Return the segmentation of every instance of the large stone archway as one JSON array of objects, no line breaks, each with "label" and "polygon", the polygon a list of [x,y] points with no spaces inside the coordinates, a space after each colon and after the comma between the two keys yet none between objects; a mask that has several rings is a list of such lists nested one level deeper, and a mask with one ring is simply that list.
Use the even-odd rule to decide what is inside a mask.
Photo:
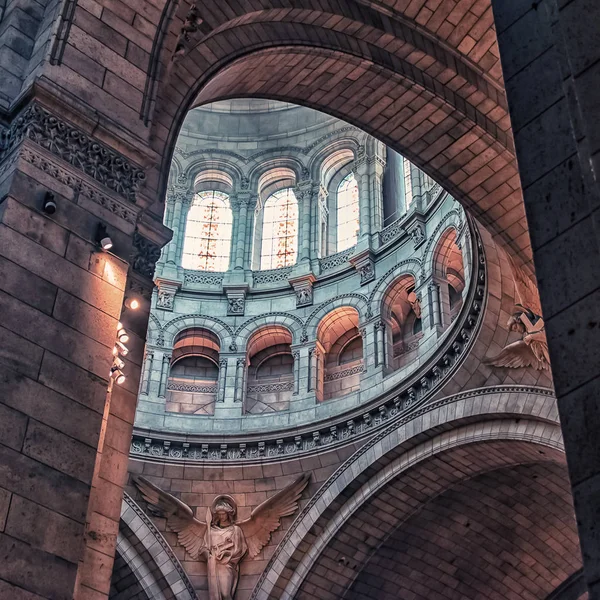
[{"label": "large stone archway", "polygon": [[[600,547],[596,531],[598,460],[598,312],[600,271],[597,216],[600,133],[597,129],[600,9],[591,1],[516,3],[478,1],[412,2],[299,3],[288,8],[232,2],[203,2],[203,21],[185,46],[181,61],[171,62],[188,8],[184,4],[139,1],[136,5],[64,2],[34,12],[23,26],[18,6],[8,6],[2,16],[27,38],[1,97],[2,120],[11,126],[0,151],[0,231],[2,335],[2,448],[0,511],[3,585],[27,590],[42,597],[68,598],[81,583],[81,598],[106,595],[109,578],[99,576],[112,562],[147,316],[122,315],[122,300],[132,290],[147,294],[159,248],[169,237],[160,224],[162,179],[182,117],[191,104],[232,95],[264,95],[312,105],[358,125],[400,151],[445,185],[530,268],[533,251],[548,333],[552,365],[582,541],[586,577],[592,597],[600,593]],[[106,396],[114,330],[119,317],[135,333],[127,386]],[[94,245],[99,220],[110,223],[116,254],[108,260]],[[38,518],[55,525],[67,538],[46,538],[31,524]],[[46,192],[53,192],[60,208],[51,220],[40,211]],[[136,193],[143,166],[146,171],[146,190]],[[17,47],[8,35],[0,34],[3,47]],[[511,109],[512,131],[507,114],[504,89]],[[16,521],[17,510],[32,518]],[[24,574],[20,564],[36,565]],[[87,531],[85,552],[79,543]]]}]

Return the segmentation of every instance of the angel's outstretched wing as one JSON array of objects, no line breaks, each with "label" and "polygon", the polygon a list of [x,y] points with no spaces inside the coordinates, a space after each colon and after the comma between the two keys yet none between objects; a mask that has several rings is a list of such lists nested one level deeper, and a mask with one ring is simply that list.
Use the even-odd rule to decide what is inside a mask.
[{"label": "angel's outstretched wing", "polygon": [[524,270],[515,264],[514,260],[509,256],[509,258],[515,284],[515,299],[517,303],[530,310],[538,316],[542,316],[542,311],[537,287],[530,277],[526,274]]},{"label": "angel's outstretched wing", "polygon": [[204,543],[204,536],[206,529],[206,524],[195,518],[192,509],[186,504],[172,495],[162,490],[143,477],[139,476],[134,478],[134,483],[141,493],[144,499],[167,519],[167,525],[177,533],[179,543],[183,545],[188,553],[194,558],[198,558],[198,554]]},{"label": "angel's outstretched wing", "polygon": [[265,545],[269,542],[272,532],[279,528],[281,517],[292,515],[298,509],[298,501],[310,478],[310,474],[305,473],[291,484],[261,504],[252,511],[250,518],[238,524],[244,533],[248,548],[250,557],[256,556]]},{"label": "angel's outstretched wing", "polygon": [[540,369],[549,368],[536,355],[528,344],[522,339],[508,345],[496,356],[492,358],[486,358],[483,360],[484,364],[500,367],[504,367],[515,368],[532,366],[536,369]]}]

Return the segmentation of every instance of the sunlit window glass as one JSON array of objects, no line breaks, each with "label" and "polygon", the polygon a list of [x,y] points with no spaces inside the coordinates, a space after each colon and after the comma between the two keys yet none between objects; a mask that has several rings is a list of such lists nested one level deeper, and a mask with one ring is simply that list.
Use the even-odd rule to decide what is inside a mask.
[{"label": "sunlit window glass", "polygon": [[297,255],[298,235],[298,203],[292,188],[287,188],[272,194],[265,203],[263,217],[263,231],[261,251],[261,269],[272,269],[285,267],[295,264]]},{"label": "sunlit window glass", "polygon": [[359,229],[359,195],[357,182],[353,173],[349,173],[341,182],[338,187],[337,196],[337,252],[342,251],[357,244]]},{"label": "sunlit window glass", "polygon": [[232,231],[232,213],[230,208],[228,195],[217,190],[197,193],[188,213],[183,251],[182,266],[187,269],[211,271],[224,271],[228,270]]}]

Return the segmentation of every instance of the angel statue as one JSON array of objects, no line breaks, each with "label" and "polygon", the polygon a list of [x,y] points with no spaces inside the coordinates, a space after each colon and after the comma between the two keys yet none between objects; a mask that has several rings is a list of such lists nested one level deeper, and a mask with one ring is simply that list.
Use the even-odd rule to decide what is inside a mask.
[{"label": "angel statue", "polygon": [[177,533],[178,540],[192,558],[197,559],[201,556],[207,560],[209,600],[233,600],[239,577],[239,563],[247,554],[253,559],[269,541],[272,533],[280,527],[280,518],[291,515],[298,509],[298,501],[310,478],[310,474],[303,474],[299,478],[254,509],[249,518],[236,524],[237,504],[230,495],[219,495],[214,499],[211,507],[207,509],[205,522],[195,518],[193,510],[186,504],[172,495],[162,490],[141,476],[134,478],[134,482],[144,498],[152,508],[167,519],[167,526]]},{"label": "angel statue", "polygon": [[537,288],[523,270],[515,265],[513,261],[509,256],[511,264],[515,286],[515,295],[518,301],[515,305],[515,311],[507,322],[510,331],[514,331],[522,334],[522,339],[507,345],[496,357],[483,359],[485,364],[501,367],[515,368],[531,366],[538,370],[548,370],[550,362],[544,323]]}]

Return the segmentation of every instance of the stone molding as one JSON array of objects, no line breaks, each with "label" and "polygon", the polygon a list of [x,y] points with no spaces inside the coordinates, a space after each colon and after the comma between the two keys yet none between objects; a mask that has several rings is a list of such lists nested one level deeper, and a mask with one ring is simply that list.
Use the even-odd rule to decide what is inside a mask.
[{"label": "stone molding", "polygon": [[325,271],[334,269],[341,266],[350,266],[349,260],[352,255],[354,251],[354,247],[352,247],[332,255],[326,257],[319,260],[319,264],[321,271]]},{"label": "stone molding", "polygon": [[160,247],[141,235],[136,228],[133,239],[133,246],[129,261],[134,271],[146,278],[152,280],[154,276],[156,263],[160,257],[161,251]]},{"label": "stone molding", "polygon": [[184,273],[184,284],[216,285],[221,286],[225,276],[225,272],[206,272],[190,270],[186,270]]},{"label": "stone molding", "polygon": [[123,514],[125,505],[133,511],[141,520],[146,528],[150,531],[154,538],[160,545],[171,562],[175,567],[181,581],[189,594],[191,600],[199,600],[194,588],[179,560],[175,555],[171,547],[167,542],[151,520],[141,508],[131,497],[126,491],[123,496],[123,502],[121,514]]},{"label": "stone molding", "polygon": [[23,110],[12,122],[8,130],[2,133],[0,140],[0,160],[4,159],[25,140],[29,140],[46,150],[131,202],[135,202],[137,190],[145,179],[144,171],[122,155],[105,146],[74,126],[58,118],[37,103],[32,103]]},{"label": "stone molding", "polygon": [[338,380],[346,377],[360,373],[364,372],[364,367],[362,364],[356,366],[326,375],[324,380],[326,382]]},{"label": "stone molding", "polygon": [[283,268],[258,271],[254,271],[252,275],[253,284],[256,285],[275,283],[281,281],[287,281],[289,276],[293,269],[293,267],[283,267]]},{"label": "stone molding", "polygon": [[274,383],[262,384],[247,387],[247,394],[256,393],[274,393],[286,391],[293,391],[294,385],[293,380],[288,382],[278,382]]},{"label": "stone molding", "polygon": [[218,390],[218,385],[198,385],[172,382],[168,384],[167,389],[169,391],[178,391],[194,393],[199,393],[216,394]]}]

